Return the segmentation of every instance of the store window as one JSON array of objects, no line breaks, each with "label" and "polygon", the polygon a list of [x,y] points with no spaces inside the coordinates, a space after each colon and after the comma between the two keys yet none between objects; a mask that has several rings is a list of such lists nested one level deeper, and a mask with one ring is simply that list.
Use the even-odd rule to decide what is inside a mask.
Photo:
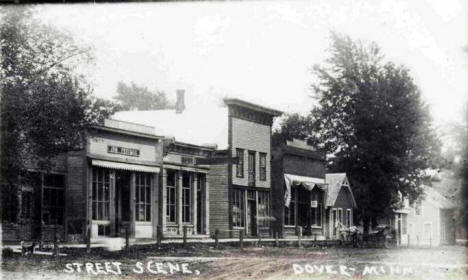
[{"label": "store window", "polygon": [[351,209],[347,209],[346,212],[346,225],[348,228],[352,226],[352,220]]},{"label": "store window", "polygon": [[238,159],[238,161],[236,167],[236,177],[243,178],[244,176],[244,150],[242,149],[237,148],[236,151],[236,155]]},{"label": "store window", "polygon": [[244,219],[244,190],[240,189],[233,189],[233,209],[232,213],[233,219],[233,226],[236,227],[244,227],[245,224]]},{"label": "store window", "polygon": [[92,218],[95,220],[109,220],[109,204],[110,182],[110,173],[108,169],[103,168],[93,167],[92,176]]},{"label": "store window", "polygon": [[135,173],[136,187],[136,201],[135,205],[136,221],[151,221],[151,184],[152,178],[151,174],[138,172]]},{"label": "store window", "polygon": [[296,202],[296,188],[292,187],[291,186],[291,190],[289,207],[286,207],[285,205],[285,225],[295,226],[296,224],[295,214]]},{"label": "store window", "polygon": [[311,225],[315,227],[321,227],[322,225],[322,215],[323,199],[322,201],[323,196],[321,191],[317,188],[314,188],[312,192],[311,205]]},{"label": "store window", "polygon": [[342,208],[338,208],[338,221],[342,226],[343,222],[343,213]]},{"label": "store window", "polygon": [[259,215],[258,219],[258,223],[260,227],[267,227],[269,226],[270,214],[270,193],[268,192],[259,191],[258,194],[258,215]]},{"label": "store window", "polygon": [[53,174],[45,174],[44,177],[42,197],[42,220],[45,225],[63,225],[64,200],[65,176],[61,175]]},{"label": "store window", "polygon": [[182,222],[185,223],[190,223],[191,221],[191,209],[192,205],[191,200],[192,183],[193,177],[191,173],[183,172],[182,179]]},{"label": "store window", "polygon": [[176,171],[171,170],[167,170],[167,180],[166,189],[167,193],[166,202],[166,208],[167,222],[171,223],[175,223],[176,221],[176,184],[177,180],[176,175],[177,175]]}]

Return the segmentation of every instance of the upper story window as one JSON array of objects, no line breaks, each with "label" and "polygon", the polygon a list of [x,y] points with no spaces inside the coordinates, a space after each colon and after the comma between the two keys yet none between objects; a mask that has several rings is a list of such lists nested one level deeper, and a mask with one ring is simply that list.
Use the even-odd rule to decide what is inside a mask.
[{"label": "upper story window", "polygon": [[260,153],[259,156],[259,178],[261,181],[265,181],[266,179],[266,153]]},{"label": "upper story window", "polygon": [[242,149],[237,148],[236,151],[236,155],[238,159],[238,162],[236,166],[236,177],[243,178],[244,176],[244,150]]},{"label": "upper story window", "polygon": [[256,164],[255,163],[255,151],[249,151],[248,156],[248,185],[251,186],[255,186],[255,180],[256,176],[255,169]]}]

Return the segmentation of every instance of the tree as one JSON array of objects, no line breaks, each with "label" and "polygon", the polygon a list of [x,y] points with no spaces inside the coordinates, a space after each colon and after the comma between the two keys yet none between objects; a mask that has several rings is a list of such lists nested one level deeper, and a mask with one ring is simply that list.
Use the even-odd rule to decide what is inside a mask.
[{"label": "tree", "polygon": [[362,218],[366,227],[370,221],[384,216],[400,204],[399,192],[414,201],[421,193],[420,183],[425,182],[427,169],[434,166],[438,158],[440,144],[432,126],[427,106],[423,102],[419,91],[406,67],[383,61],[384,57],[376,44],[353,41],[349,37],[333,33],[329,57],[324,64],[315,66],[313,71],[318,81],[311,86],[319,105],[313,109],[308,117],[311,123],[306,138],[318,148],[325,149],[331,156],[328,169],[332,172],[347,172],[350,179],[358,206],[358,218]]},{"label": "tree", "polygon": [[156,93],[149,91],[147,87],[141,86],[136,84],[132,81],[129,86],[120,80],[117,86],[117,95],[113,98],[119,101],[123,109],[128,110],[148,110],[163,109],[168,106],[168,103],[165,92],[156,92]]},{"label": "tree", "polygon": [[[76,66],[82,63],[90,63],[93,59],[91,48],[75,43],[72,37],[34,19],[33,10],[20,6],[4,7],[0,10],[0,36],[1,58],[0,77],[1,99],[1,164],[2,194],[14,195],[16,185],[28,166],[32,164],[47,172],[52,166],[52,159],[59,154],[80,147],[84,130],[87,126],[99,123],[117,108],[113,104],[93,96],[91,88],[87,85],[84,77],[76,73]],[[8,197],[3,197],[3,202],[8,201]]]}]

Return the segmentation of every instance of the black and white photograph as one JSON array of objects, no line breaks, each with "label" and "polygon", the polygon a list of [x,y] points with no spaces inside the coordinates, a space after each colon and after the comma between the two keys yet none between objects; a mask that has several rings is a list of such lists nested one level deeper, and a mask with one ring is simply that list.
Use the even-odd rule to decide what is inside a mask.
[{"label": "black and white photograph", "polygon": [[207,279],[468,279],[468,2],[461,0],[304,1],[132,1],[124,2],[38,3],[16,0],[0,5],[0,94],[1,278],[6,279]]}]

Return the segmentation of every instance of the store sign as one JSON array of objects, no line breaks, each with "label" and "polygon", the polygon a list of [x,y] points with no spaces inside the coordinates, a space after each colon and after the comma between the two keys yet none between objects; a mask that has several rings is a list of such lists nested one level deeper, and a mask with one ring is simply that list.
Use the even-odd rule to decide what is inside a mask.
[{"label": "store sign", "polygon": [[113,154],[118,154],[127,156],[138,157],[140,156],[140,150],[136,149],[130,148],[121,147],[112,145],[108,145],[107,148],[107,152]]},{"label": "store sign", "polygon": [[314,200],[312,201],[311,202],[311,208],[317,208],[318,206],[318,201]]},{"label": "store sign", "polygon": [[181,159],[181,163],[187,165],[193,165],[194,163],[194,158],[192,157],[188,157],[182,156]]}]

